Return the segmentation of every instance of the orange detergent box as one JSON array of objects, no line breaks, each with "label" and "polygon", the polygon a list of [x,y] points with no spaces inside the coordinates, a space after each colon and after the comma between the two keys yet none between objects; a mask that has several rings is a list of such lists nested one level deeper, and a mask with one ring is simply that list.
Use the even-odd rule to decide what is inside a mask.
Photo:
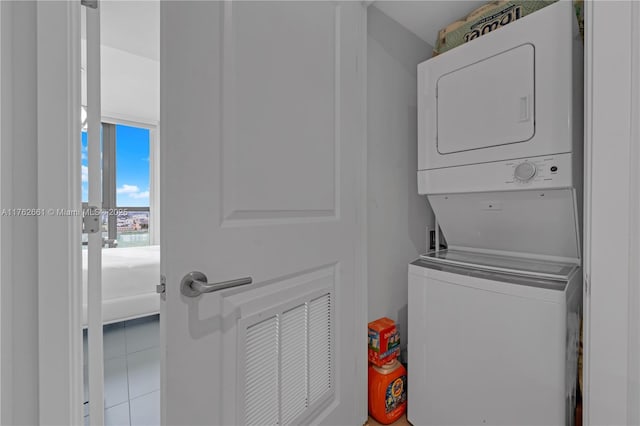
[{"label": "orange detergent box", "polygon": [[383,317],[368,324],[368,361],[377,366],[381,366],[388,362],[397,358],[400,352],[400,337],[394,321],[386,317]]}]

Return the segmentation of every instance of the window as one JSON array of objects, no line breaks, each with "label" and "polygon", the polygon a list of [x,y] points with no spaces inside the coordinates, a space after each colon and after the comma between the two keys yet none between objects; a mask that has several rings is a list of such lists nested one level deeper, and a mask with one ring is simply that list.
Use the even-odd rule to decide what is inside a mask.
[{"label": "window", "polygon": [[81,160],[82,180],[81,178],[82,186],[82,202],[83,204],[88,202],[88,137],[87,132],[83,130],[81,133]]},{"label": "window", "polygon": [[115,154],[116,208],[128,212],[117,216],[116,235],[118,247],[125,247],[150,245],[149,225],[150,207],[150,129],[122,125],[118,124],[115,128]]},{"label": "window", "polygon": [[[130,247],[150,245],[151,193],[151,158],[153,131],[148,127],[120,124],[102,123],[102,216],[104,247]],[[87,133],[82,131],[82,201],[86,208],[88,202]]]}]

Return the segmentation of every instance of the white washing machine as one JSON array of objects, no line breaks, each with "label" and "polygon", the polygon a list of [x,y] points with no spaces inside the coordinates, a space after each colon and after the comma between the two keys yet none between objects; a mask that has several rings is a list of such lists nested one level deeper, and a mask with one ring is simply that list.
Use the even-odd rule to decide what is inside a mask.
[{"label": "white washing machine", "polygon": [[582,274],[580,266],[580,229],[574,188],[430,195],[429,199],[446,237],[448,249],[426,254],[409,266],[408,295],[408,420],[416,425],[572,425],[576,388],[577,350],[582,300]]},{"label": "white washing machine", "polygon": [[510,189],[538,189],[575,186],[581,182],[583,133],[583,50],[572,1],[559,1],[492,32],[426,61],[418,66],[418,190],[422,194],[486,191]]},{"label": "white washing machine", "polygon": [[580,268],[576,263],[540,261],[522,258],[448,250],[429,254],[409,265],[408,354],[408,420],[415,425],[538,425],[572,425],[575,402],[577,354],[582,293]]}]

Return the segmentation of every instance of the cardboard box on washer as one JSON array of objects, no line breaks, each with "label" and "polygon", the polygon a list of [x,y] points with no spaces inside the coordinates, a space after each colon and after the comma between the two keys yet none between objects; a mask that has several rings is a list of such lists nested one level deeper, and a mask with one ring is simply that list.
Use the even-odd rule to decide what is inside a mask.
[{"label": "cardboard box on washer", "polygon": [[[443,53],[453,48],[482,36],[518,20],[525,16],[556,2],[558,0],[496,0],[482,6],[475,10],[464,18],[455,22],[440,30],[434,51],[433,56]],[[574,0],[574,4],[581,34],[583,30],[582,7],[582,0]]]}]

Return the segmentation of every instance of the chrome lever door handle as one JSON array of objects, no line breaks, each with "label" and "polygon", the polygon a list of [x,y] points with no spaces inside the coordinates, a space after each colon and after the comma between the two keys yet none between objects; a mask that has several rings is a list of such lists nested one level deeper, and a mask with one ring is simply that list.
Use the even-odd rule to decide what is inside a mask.
[{"label": "chrome lever door handle", "polygon": [[205,274],[197,271],[193,271],[184,276],[181,282],[181,294],[187,297],[198,297],[200,294],[213,292],[224,289],[243,285],[252,284],[252,278],[248,277],[215,283],[207,283],[208,280]]}]

